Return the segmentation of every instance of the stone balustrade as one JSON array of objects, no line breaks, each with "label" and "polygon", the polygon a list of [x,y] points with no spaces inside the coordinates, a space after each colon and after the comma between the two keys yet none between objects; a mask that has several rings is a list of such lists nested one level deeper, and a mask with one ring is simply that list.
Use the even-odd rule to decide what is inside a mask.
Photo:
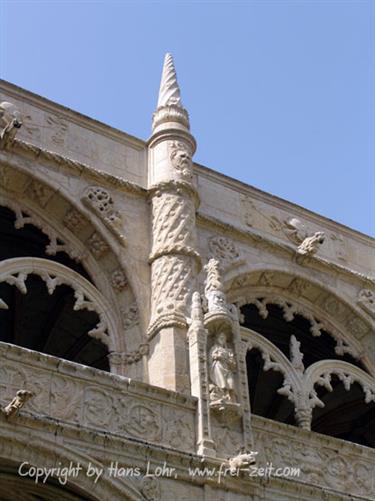
[{"label": "stone balustrade", "polygon": [[253,415],[252,422],[254,436],[255,450],[258,451],[257,462],[260,467],[271,464],[275,467],[300,467],[301,473],[297,480],[301,482],[315,485],[355,495],[363,496],[367,499],[372,499],[375,491],[375,450],[370,448],[330,437],[273,421]]},{"label": "stone balustrade", "polygon": [[0,342],[0,405],[3,406],[9,403],[19,389],[26,389],[36,394],[21,411],[23,412],[43,416],[97,430],[102,430],[116,434],[138,438],[148,442],[191,452],[195,452],[195,399],[119,376],[16,346]]}]

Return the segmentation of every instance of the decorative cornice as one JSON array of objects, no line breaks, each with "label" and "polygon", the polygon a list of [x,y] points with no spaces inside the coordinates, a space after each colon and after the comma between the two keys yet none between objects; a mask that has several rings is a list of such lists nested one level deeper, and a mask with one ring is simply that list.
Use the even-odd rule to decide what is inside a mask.
[{"label": "decorative cornice", "polygon": [[[197,224],[204,227],[213,227],[217,230],[224,232],[240,239],[249,241],[266,249],[270,249],[281,255],[295,259],[296,249],[291,245],[268,237],[255,230],[245,230],[202,213],[197,212]],[[361,283],[375,285],[375,279],[369,276],[323,258],[318,256],[309,256],[309,258],[303,261],[303,267],[310,268],[316,267],[325,272],[331,272],[333,271],[350,278],[355,279]]]},{"label": "decorative cornice", "polygon": [[7,154],[17,153],[23,156],[30,156],[41,161],[55,164],[78,176],[84,174],[87,178],[97,182],[104,182],[115,188],[142,196],[146,196],[147,190],[136,184],[118,177],[96,169],[86,164],[77,161],[65,156],[34,145],[27,142],[15,139],[6,153],[1,151],[1,157],[5,153],[4,160],[7,163]]}]

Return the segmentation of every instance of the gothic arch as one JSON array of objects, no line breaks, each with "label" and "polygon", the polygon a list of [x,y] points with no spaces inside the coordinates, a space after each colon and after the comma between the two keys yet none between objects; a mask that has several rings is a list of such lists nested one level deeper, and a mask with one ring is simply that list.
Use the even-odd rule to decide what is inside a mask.
[{"label": "gothic arch", "polygon": [[323,403],[319,398],[316,391],[316,386],[321,386],[330,392],[334,391],[331,385],[332,376],[337,376],[343,383],[347,392],[353,384],[357,383],[361,386],[363,393],[363,400],[367,404],[375,401],[375,379],[359,368],[342,360],[325,360],[314,363],[305,370],[298,359],[298,345],[292,346],[291,361],[271,342],[255,331],[242,327],[241,336],[244,352],[247,353],[254,349],[259,350],[264,362],[263,371],[277,371],[283,376],[283,385],[276,391],[280,395],[284,396],[293,404],[297,424],[306,429],[311,429],[312,410],[316,407],[324,407]]},{"label": "gothic arch", "polygon": [[[91,283],[79,274],[67,267],[55,262],[39,258],[29,258],[17,258],[5,260],[0,262],[0,282],[5,282],[18,288],[22,294],[27,294],[27,289],[25,283],[28,276],[32,274],[40,277],[44,280],[49,294],[52,295],[58,285],[69,285],[74,291],[75,300],[74,310],[86,309],[90,311],[94,311],[98,314],[99,324],[87,334],[99,340],[108,347],[109,352],[120,352],[125,351],[124,340],[119,334],[121,331],[120,325],[111,305]],[[2,301],[0,307],[5,308],[8,306]]]},{"label": "gothic arch", "polygon": [[[0,203],[10,208],[16,213],[18,224],[32,224],[41,229],[51,239],[48,251],[51,255],[59,250],[65,251],[74,259],[83,262],[93,280],[107,298],[116,304],[118,303],[117,297],[120,293],[126,298],[128,303],[140,303],[141,284],[137,275],[130,264],[126,260],[126,248],[116,245],[114,237],[98,219],[95,213],[91,214],[67,189],[52,180],[50,174],[42,179],[39,175],[29,171],[29,165],[21,166],[13,165],[0,165]],[[56,238],[64,242],[62,249],[56,242]],[[103,271],[103,265],[104,261],[111,270]],[[27,214],[27,219],[20,217],[22,210]],[[122,282],[127,286],[121,290],[121,285],[115,286]],[[120,280],[119,275],[124,272],[124,278]],[[139,322],[144,323],[145,319],[141,317]],[[48,220],[46,216],[46,208],[48,208]],[[142,325],[142,331],[145,332],[145,325]],[[83,194],[87,185],[81,189]],[[22,197],[22,204],[18,203]],[[110,281],[108,275],[112,275]]]},{"label": "gothic arch", "polygon": [[[371,321],[340,294],[302,273],[301,275],[281,270],[260,268],[236,277],[227,282],[228,299],[239,307],[243,315],[241,335],[248,370],[250,398],[254,413],[304,428],[335,436],[373,447],[375,442],[363,431],[358,430],[355,426],[357,418],[368,429],[374,428],[375,396],[375,381],[372,361],[375,353],[375,343]],[[334,420],[344,416],[339,432],[332,428]],[[306,348],[314,343],[320,346],[313,355]],[[264,393],[265,389],[271,393],[266,397]],[[347,418],[344,409],[350,409]],[[323,352],[324,357],[314,356]],[[289,346],[285,354],[285,343]],[[268,325],[263,329],[263,322]]]},{"label": "gothic arch", "polygon": [[122,350],[114,351],[111,361],[114,372],[143,380],[147,376],[143,362],[129,367],[127,358],[131,357],[131,362],[140,360],[137,349],[145,343],[144,337],[146,316],[139,307],[142,290],[139,278],[130,264],[126,262],[126,247],[117,244],[111,234],[95,213],[91,214],[61,186],[56,186],[55,181],[51,181],[49,173],[46,182],[23,167],[0,165],[0,204],[10,209],[15,215],[15,225],[16,229],[31,225],[45,234],[48,241],[45,252],[53,259],[57,252],[64,252],[74,260],[84,265],[90,278],[102,295],[111,306],[112,322],[117,325],[116,346],[124,346],[129,343],[130,355]]},{"label": "gothic arch", "polygon": [[308,319],[311,325],[310,330],[313,336],[319,336],[323,328],[335,339],[336,345],[335,352],[343,354],[348,353],[359,360],[372,376],[375,376],[374,370],[375,356],[375,339],[373,335],[374,330],[371,320],[340,294],[303,273],[299,274],[292,272],[270,268],[258,267],[258,268],[230,279],[227,283],[228,299],[240,307],[246,304],[256,304],[261,315],[267,315],[267,304],[279,304],[284,312],[284,317],[288,320],[293,319],[295,314],[299,314]]}]

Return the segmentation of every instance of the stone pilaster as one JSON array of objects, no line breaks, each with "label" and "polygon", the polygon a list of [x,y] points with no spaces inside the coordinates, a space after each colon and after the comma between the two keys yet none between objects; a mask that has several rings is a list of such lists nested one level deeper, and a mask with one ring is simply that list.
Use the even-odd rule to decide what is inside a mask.
[{"label": "stone pilaster", "polygon": [[216,456],[215,445],[211,437],[211,430],[209,404],[209,384],[207,370],[207,332],[204,326],[203,312],[199,292],[194,292],[192,300],[192,305],[191,322],[188,333],[189,345],[189,358],[190,368],[191,390],[192,395],[198,398],[197,417],[197,453],[203,456]]},{"label": "stone pilaster", "polygon": [[198,204],[198,196],[193,182],[192,159],[196,146],[195,141],[189,130],[189,120],[187,111],[183,108],[172,58],[168,53],[165,58],[157,108],[153,118],[153,133],[149,142],[149,190],[152,219],[152,247],[150,256],[152,293],[151,300],[151,318],[148,331],[150,342],[150,353],[149,366],[150,382],[159,386],[179,391],[189,391],[189,375],[186,336],[191,297],[200,263],[199,255],[196,249],[196,227],[195,214]]}]

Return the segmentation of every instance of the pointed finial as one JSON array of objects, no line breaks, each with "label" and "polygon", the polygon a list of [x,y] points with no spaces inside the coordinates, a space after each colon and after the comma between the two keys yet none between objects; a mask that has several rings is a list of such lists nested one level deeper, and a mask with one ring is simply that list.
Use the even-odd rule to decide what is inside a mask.
[{"label": "pointed finial", "polygon": [[182,107],[181,97],[172,55],[170,53],[166,53],[164,61],[163,69],[159,93],[158,103],[158,107],[172,105]]},{"label": "pointed finial", "polygon": [[[157,108],[153,116],[153,134],[157,133],[164,129],[178,129],[186,131],[190,130],[189,117],[188,113],[184,108],[182,104],[180,92],[173,60],[171,54],[167,53],[165,56],[161,81]],[[192,143],[192,150],[195,151],[196,145],[193,137],[191,135]]]}]

